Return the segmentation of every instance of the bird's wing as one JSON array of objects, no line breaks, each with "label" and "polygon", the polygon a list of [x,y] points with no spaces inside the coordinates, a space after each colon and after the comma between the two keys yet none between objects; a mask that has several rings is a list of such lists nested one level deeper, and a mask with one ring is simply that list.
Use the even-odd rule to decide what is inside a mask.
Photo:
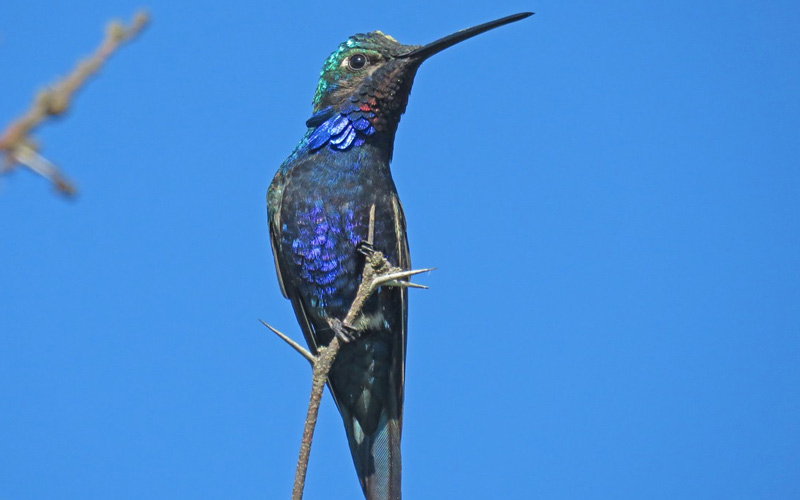
[{"label": "bird's wing", "polygon": [[307,312],[305,304],[299,294],[293,293],[290,298],[296,317],[308,346],[313,354],[317,355],[319,351],[318,348],[316,329]]},{"label": "bird's wing", "polygon": [[284,281],[282,277],[281,267],[278,255],[279,249],[279,243],[276,241],[278,237],[274,235],[272,230],[270,230],[270,239],[276,272],[280,288],[282,293],[285,298],[289,298]]},{"label": "bird's wing", "polygon": [[[410,270],[411,266],[409,249],[406,232],[406,224],[404,215],[400,201],[395,193],[392,197],[392,206],[394,214],[395,230],[398,248],[398,267],[404,270]],[[407,338],[407,298],[408,292],[407,288],[400,288],[401,312],[400,311],[401,333],[399,337],[396,341],[395,348],[399,349],[401,354],[398,358],[400,365],[398,368],[399,378],[396,383],[399,396],[399,400],[401,405],[404,398],[404,381]],[[402,417],[399,422],[402,429]]]},{"label": "bird's wing", "polygon": [[280,186],[283,181],[280,169],[275,178],[269,187],[267,195],[268,221],[271,247],[277,276],[280,288],[282,293],[285,298],[290,298],[283,277],[280,255],[281,221],[280,222],[281,210],[282,187]]}]

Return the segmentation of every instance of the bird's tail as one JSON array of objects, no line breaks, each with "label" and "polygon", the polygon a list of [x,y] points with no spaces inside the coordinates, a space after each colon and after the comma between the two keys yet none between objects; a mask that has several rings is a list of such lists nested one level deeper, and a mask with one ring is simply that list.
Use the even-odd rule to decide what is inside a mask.
[{"label": "bird's tail", "polygon": [[346,429],[351,452],[361,485],[367,500],[401,500],[401,459],[400,450],[401,424],[397,418],[390,418],[388,409],[384,408],[380,416],[377,427],[372,433],[366,434],[355,417],[343,414]]}]

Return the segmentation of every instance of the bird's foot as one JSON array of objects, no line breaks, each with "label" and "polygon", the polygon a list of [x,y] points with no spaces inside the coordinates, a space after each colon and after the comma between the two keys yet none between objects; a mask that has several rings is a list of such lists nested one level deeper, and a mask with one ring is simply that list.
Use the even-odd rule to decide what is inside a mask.
[{"label": "bird's foot", "polygon": [[358,244],[356,248],[358,252],[366,257],[365,276],[371,280],[369,286],[373,289],[382,286],[391,286],[417,288],[421,288],[426,289],[426,286],[413,283],[405,280],[408,277],[433,270],[435,268],[429,268],[417,270],[405,270],[391,265],[382,252],[376,249],[371,243],[362,240]]},{"label": "bird's foot", "polygon": [[356,250],[364,256],[368,257],[377,252],[373,244],[365,240],[361,240],[356,246]]},{"label": "bird's foot", "polygon": [[362,332],[351,326],[337,319],[330,319],[327,321],[337,337],[344,343],[348,343],[361,337]]}]

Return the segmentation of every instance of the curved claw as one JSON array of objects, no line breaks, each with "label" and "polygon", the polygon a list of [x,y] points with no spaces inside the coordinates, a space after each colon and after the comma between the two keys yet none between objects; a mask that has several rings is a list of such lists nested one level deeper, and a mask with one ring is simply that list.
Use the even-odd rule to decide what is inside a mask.
[{"label": "curved claw", "polygon": [[362,240],[356,245],[356,250],[363,255],[368,256],[376,251],[372,243]]}]

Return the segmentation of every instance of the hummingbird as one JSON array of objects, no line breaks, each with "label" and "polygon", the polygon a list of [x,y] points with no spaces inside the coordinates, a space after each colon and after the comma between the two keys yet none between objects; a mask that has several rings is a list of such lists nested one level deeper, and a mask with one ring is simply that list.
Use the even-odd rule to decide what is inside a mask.
[{"label": "hummingbird", "polygon": [[365,497],[369,500],[401,500],[401,441],[407,326],[407,288],[398,286],[378,288],[367,300],[346,335],[332,326],[331,320],[343,320],[355,298],[365,264],[364,244],[382,253],[393,267],[410,270],[406,223],[390,169],[396,130],[407,105],[414,77],[422,62],[440,51],[489,30],[526,18],[533,13],[519,13],[453,33],[426,45],[405,45],[379,31],[350,36],[325,60],[315,92],[305,134],[272,179],[267,195],[269,232],[279,285],[284,296],[289,299],[311,353],[315,354],[338,334],[343,342],[328,377],[328,386],[342,417],[354,465]]}]

